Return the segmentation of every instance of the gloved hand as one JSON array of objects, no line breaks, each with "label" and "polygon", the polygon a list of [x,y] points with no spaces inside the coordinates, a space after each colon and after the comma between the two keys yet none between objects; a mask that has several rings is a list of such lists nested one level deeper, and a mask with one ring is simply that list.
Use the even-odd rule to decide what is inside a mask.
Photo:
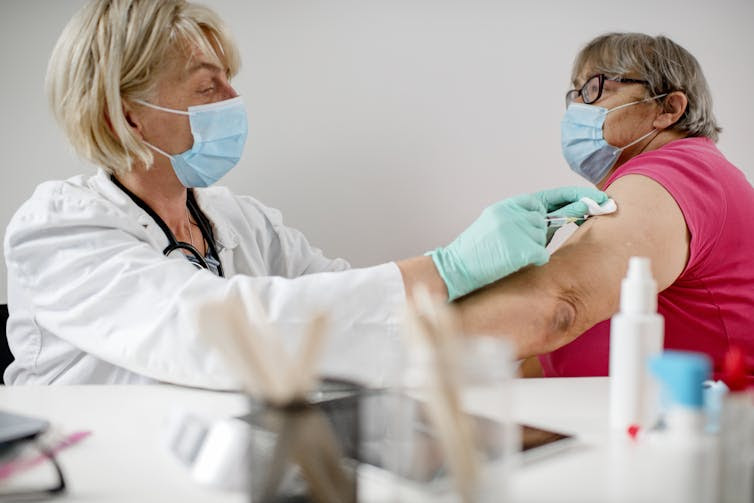
[{"label": "gloved hand", "polygon": [[549,212],[562,211],[570,213],[581,211],[586,205],[578,201],[582,197],[589,197],[600,203],[607,200],[607,195],[593,188],[568,187],[543,191],[528,195],[522,195],[507,199],[489,206],[475,221],[450,244],[428,253],[431,257],[448,290],[449,301],[454,300],[531,264],[544,265],[550,258],[545,248],[547,235],[545,217]]}]

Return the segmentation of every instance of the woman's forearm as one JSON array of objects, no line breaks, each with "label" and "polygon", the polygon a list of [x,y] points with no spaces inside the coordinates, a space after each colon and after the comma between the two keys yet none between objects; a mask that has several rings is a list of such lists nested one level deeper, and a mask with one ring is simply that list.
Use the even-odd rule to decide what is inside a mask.
[{"label": "woman's forearm", "polygon": [[572,331],[576,318],[576,309],[570,302],[558,296],[556,288],[547,282],[539,268],[530,267],[462,299],[457,302],[465,334],[485,334],[509,338],[515,345],[517,358],[522,358],[550,351],[562,345]]}]

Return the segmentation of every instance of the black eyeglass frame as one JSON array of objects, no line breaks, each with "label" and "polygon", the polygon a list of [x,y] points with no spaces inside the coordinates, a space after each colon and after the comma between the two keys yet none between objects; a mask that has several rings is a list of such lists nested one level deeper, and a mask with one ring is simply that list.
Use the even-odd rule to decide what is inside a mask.
[{"label": "black eyeglass frame", "polygon": [[[578,89],[573,89],[568,91],[565,96],[566,104],[567,108],[577,97],[581,96],[584,104],[591,104],[597,101],[601,98],[603,91],[604,83],[606,80],[614,82],[625,83],[634,83],[646,85],[649,85],[649,82],[645,80],[622,77],[617,77],[613,78],[609,77],[604,74],[596,74],[586,79],[585,83]],[[598,79],[598,91],[596,97],[593,99],[587,99],[584,95],[584,90],[587,86],[596,76]]]},{"label": "black eyeglass frame", "polygon": [[65,477],[57,459],[54,451],[36,439],[36,438],[17,441],[13,445],[27,442],[33,447],[40,451],[51,464],[56,475],[57,481],[53,486],[46,488],[22,490],[20,491],[0,492],[0,501],[16,502],[29,501],[40,501],[49,499],[51,497],[61,495],[65,493],[67,489]]}]

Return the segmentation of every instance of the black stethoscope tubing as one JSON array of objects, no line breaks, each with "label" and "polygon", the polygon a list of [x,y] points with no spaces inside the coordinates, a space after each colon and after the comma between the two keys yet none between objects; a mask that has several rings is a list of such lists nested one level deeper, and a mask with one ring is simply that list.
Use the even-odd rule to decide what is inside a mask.
[{"label": "black stethoscope tubing", "polygon": [[[144,201],[128,189],[116,178],[111,175],[111,180],[156,222],[168,239],[169,243],[167,247],[162,251],[165,256],[177,250],[184,250],[189,252],[203,268],[210,270],[206,260],[202,255],[201,252],[191,244],[177,240],[173,233],[161,217]],[[213,234],[209,223],[198,207],[192,191],[187,188],[187,205],[188,209],[194,218],[201,232],[209,247],[210,253],[217,261],[218,275],[224,278],[224,274],[215,243]]]}]

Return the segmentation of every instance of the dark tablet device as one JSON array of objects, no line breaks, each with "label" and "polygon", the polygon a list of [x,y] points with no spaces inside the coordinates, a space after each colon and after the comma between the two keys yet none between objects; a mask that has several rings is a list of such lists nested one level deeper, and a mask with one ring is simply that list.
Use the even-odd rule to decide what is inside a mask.
[{"label": "dark tablet device", "polygon": [[[432,423],[428,421],[423,404],[403,394],[393,391],[360,389],[352,384],[338,381],[325,381],[309,400],[318,404],[331,423],[338,437],[353,437],[353,425],[357,413],[361,419],[361,427],[356,438],[338,438],[346,449],[346,454],[366,463],[385,468],[390,449],[391,426],[395,425],[395,413],[406,413],[410,410],[414,411],[414,435],[425,443],[428,451],[435,451],[439,447]],[[545,457],[573,446],[575,439],[572,435],[520,423],[520,450],[523,454],[523,461],[528,462]],[[474,426],[479,433],[488,430],[494,432],[484,450],[490,459],[497,458],[504,447],[494,440],[495,434],[501,427],[497,421],[481,416],[471,415]],[[430,474],[402,473],[406,477],[421,480]],[[358,447],[352,445],[355,439]]]},{"label": "dark tablet device", "polygon": [[18,441],[34,438],[41,433],[47,430],[49,426],[49,422],[45,420],[41,419],[8,412],[0,410],[0,448],[5,447]]},{"label": "dark tablet device", "polygon": [[[441,459],[437,458],[440,447],[432,422],[428,420],[424,404],[406,395],[393,391],[364,389],[347,382],[328,380],[309,396],[309,403],[320,411],[330,424],[345,456],[395,473],[405,478],[419,482],[427,482],[437,477]],[[527,425],[520,425],[520,451],[524,453],[523,460],[528,462],[561,450],[572,445],[574,438],[567,434]],[[423,459],[423,463],[414,463],[408,459],[399,466],[394,466],[396,462],[396,414],[408,414],[413,418],[412,433],[419,449],[418,454]],[[476,432],[485,437],[485,444],[480,446],[486,457],[491,460],[498,459],[504,451],[500,434],[500,423],[492,419],[476,415],[471,416]],[[252,402],[252,412],[241,418],[259,428],[259,412],[264,405]],[[402,430],[399,435],[405,435],[408,431]]]},{"label": "dark tablet device", "polygon": [[[405,395],[396,393],[363,396],[361,400],[362,430],[360,460],[395,473],[407,479],[422,483],[426,483],[436,479],[445,471],[441,454],[442,449],[433,423],[429,418],[425,404]],[[522,460],[527,463],[572,446],[574,438],[567,434],[518,423],[520,444],[516,449],[523,453]],[[499,421],[478,415],[470,415],[478,450],[489,462],[500,460],[506,451],[504,427]],[[391,439],[391,423],[395,423],[396,419],[389,416],[397,412],[407,419],[413,418],[413,425],[404,427],[399,435],[411,434],[413,438],[411,450],[405,453],[406,458],[396,459],[395,450],[405,448]]]},{"label": "dark tablet device", "polygon": [[570,435],[536,427],[529,425],[521,424],[521,438],[522,442],[521,449],[524,452],[565,440],[573,439],[574,437]]}]

